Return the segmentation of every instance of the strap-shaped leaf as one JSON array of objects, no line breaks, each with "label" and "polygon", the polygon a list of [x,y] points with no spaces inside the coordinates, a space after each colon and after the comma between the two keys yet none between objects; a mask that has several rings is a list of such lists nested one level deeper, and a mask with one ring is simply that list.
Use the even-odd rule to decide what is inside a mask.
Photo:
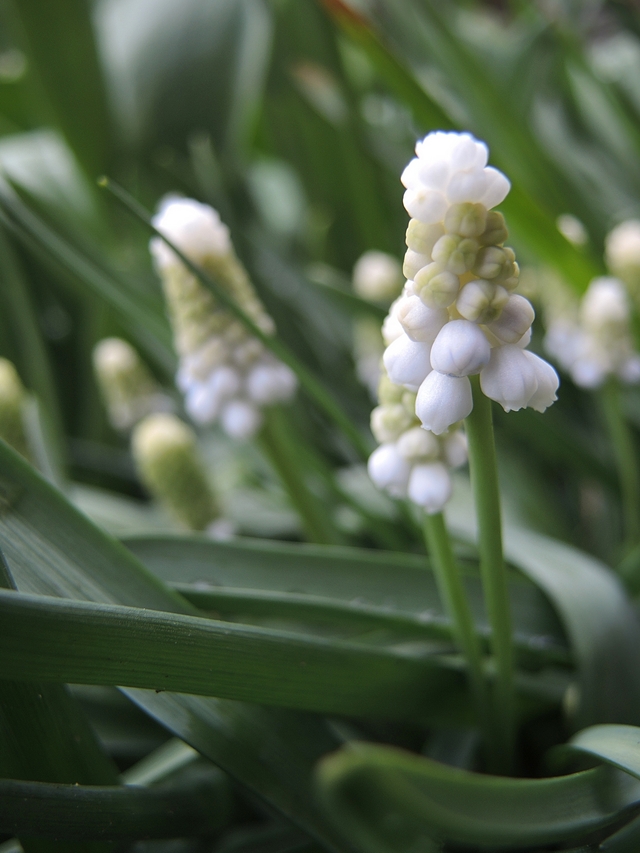
[{"label": "strap-shaped leaf", "polygon": [[[0,442],[0,542],[19,591],[85,601],[108,602],[187,614],[197,613],[182,598],[171,592],[118,543],[97,528],[4,443]],[[170,730],[239,780],[271,807],[283,813],[330,850],[343,851],[348,849],[318,810],[311,796],[312,771],[317,759],[338,745],[323,721],[316,716],[250,706],[238,702],[161,694],[143,690],[124,691]],[[296,730],[296,737],[287,736]]]},{"label": "strap-shaped leaf", "polygon": [[612,767],[600,767],[571,775],[541,779],[518,779],[482,775],[454,768],[393,748],[361,743],[353,743],[325,759],[319,767],[318,784],[320,799],[327,812],[354,844],[367,853],[397,853],[411,849],[429,849],[429,843],[435,841],[466,844],[481,848],[514,850],[578,839],[612,823],[630,807],[640,802],[640,782]]},{"label": "strap-shaped leaf", "polygon": [[[124,542],[155,575],[173,584],[198,606],[222,612],[305,619],[322,619],[361,630],[364,626],[434,637],[450,637],[449,621],[444,611],[428,561],[420,556],[342,547],[332,547],[268,541],[244,540],[219,543],[202,537],[160,535],[151,537],[131,537]],[[510,594],[516,628],[516,641],[522,656],[527,652],[527,660],[567,660],[564,633],[549,601],[533,583],[513,572],[510,581]],[[469,565],[464,582],[479,632],[488,633],[478,573]]]},{"label": "strap-shaped leaf", "polygon": [[444,659],[332,640],[188,616],[128,607],[61,600],[0,590],[0,678],[119,685],[200,694],[326,713],[387,717],[419,717],[431,706],[445,719],[467,698],[463,674]]},{"label": "strap-shaped leaf", "polygon": [[219,785],[221,776],[208,772],[181,784],[165,784],[154,787],[73,785],[32,782],[10,779],[0,779],[0,832],[26,836],[70,841],[85,840],[113,841],[123,839],[170,838],[210,834],[224,823],[228,815],[228,801],[224,785]]}]

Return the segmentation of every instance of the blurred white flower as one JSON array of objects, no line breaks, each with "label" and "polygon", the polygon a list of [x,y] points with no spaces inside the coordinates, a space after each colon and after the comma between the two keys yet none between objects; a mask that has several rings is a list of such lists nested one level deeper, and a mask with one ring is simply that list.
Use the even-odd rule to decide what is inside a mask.
[{"label": "blurred white flower", "polygon": [[366,299],[383,302],[388,302],[397,297],[403,286],[404,281],[401,263],[394,256],[378,251],[368,251],[363,254],[356,263],[353,270],[353,285],[357,294]]},{"label": "blurred white flower", "polygon": [[[261,407],[291,399],[298,382],[291,369],[273,357],[259,340],[251,336],[244,326],[230,314],[184,265],[177,255],[158,237],[151,239],[150,249],[163,286],[168,305],[179,362],[176,384],[184,395],[186,411],[195,422],[202,424],[218,422],[230,436],[240,439],[249,438],[257,432],[262,422]],[[257,296],[243,267],[235,255],[227,228],[213,208],[190,199],[171,196],[163,200],[153,221],[156,228],[221,284],[236,302],[263,332],[272,335],[275,326]]]}]

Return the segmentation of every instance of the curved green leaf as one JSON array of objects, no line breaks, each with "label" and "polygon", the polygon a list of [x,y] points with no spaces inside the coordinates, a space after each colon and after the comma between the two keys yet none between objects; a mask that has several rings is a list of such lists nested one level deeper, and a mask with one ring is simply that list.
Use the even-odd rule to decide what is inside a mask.
[{"label": "curved green leaf", "polygon": [[219,784],[221,776],[208,771],[187,782],[159,785],[155,787],[70,785],[0,779],[0,832],[21,836],[73,841],[80,840],[98,840],[111,841],[123,839],[168,838],[209,834],[222,826],[228,815],[229,804],[226,789]]},{"label": "curved green leaf", "polygon": [[[196,611],[149,573],[125,548],[97,528],[4,443],[0,442],[0,542],[19,591],[86,601],[109,602],[195,615]],[[303,831],[320,840],[329,849],[343,853],[347,848],[314,804],[311,793],[312,769],[319,758],[338,744],[323,720],[316,716],[250,706],[241,703],[132,689],[123,691],[164,726],[212,760],[271,807],[295,822]]]},{"label": "curved green leaf", "polygon": [[[206,603],[227,613],[235,605],[237,613],[256,613],[293,616],[296,609],[305,616],[314,610],[319,617],[331,610],[331,619],[342,620],[353,618],[354,624],[375,616],[408,628],[423,628],[425,635],[437,636],[449,635],[449,621],[443,609],[432,572],[426,557],[345,547],[323,546],[246,539],[226,542],[213,541],[201,536],[160,535],[128,538],[123,541],[152,572],[166,582],[175,584],[195,603]],[[510,593],[519,648],[535,657],[537,649],[543,658],[546,651],[558,661],[564,657],[565,643],[562,630],[553,610],[534,584],[513,573],[510,579]],[[481,585],[477,572],[469,565],[465,575],[465,583],[473,614],[480,631],[486,634],[488,630],[484,613]]]},{"label": "curved green leaf", "polygon": [[454,768],[397,749],[361,743],[353,743],[322,760],[317,773],[319,797],[328,814],[354,844],[367,853],[388,853],[427,848],[432,841],[466,844],[482,848],[514,850],[578,839],[614,822],[630,807],[640,802],[640,782],[610,767],[601,767],[571,775],[541,779],[517,779],[477,774]]},{"label": "curved green leaf", "polygon": [[221,697],[325,713],[387,717],[419,717],[433,707],[438,715],[449,715],[464,699],[466,689],[462,672],[438,655],[428,656],[428,648],[395,651],[201,618],[119,606],[59,600],[43,596],[33,596],[0,590],[0,675],[6,679],[120,685]]}]

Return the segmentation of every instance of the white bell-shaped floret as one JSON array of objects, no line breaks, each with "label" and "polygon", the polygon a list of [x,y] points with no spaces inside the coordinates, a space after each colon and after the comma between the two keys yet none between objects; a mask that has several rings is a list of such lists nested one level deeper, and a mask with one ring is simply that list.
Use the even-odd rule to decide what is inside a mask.
[{"label": "white bell-shaped floret", "polygon": [[443,438],[443,452],[444,460],[450,468],[456,468],[465,464],[468,459],[468,442],[465,433],[458,429]]},{"label": "white bell-shaped floret", "polygon": [[[191,199],[168,195],[161,203],[159,210],[152,220],[154,226],[192,260],[199,262],[208,256],[225,256],[231,251],[231,242],[228,229],[221,221],[217,212],[210,206]],[[160,268],[180,262],[177,255],[158,237],[151,239],[150,248],[154,259]]]},{"label": "white bell-shaped floret", "polygon": [[434,434],[419,426],[416,426],[403,433],[397,441],[397,448],[400,454],[409,461],[436,459],[440,453],[440,445],[438,440]]},{"label": "white bell-shaped floret", "polygon": [[446,198],[441,192],[424,188],[420,185],[415,188],[407,189],[403,198],[403,202],[406,209],[411,216],[427,224],[440,222],[443,218],[446,212],[448,205]]},{"label": "white bell-shaped floret", "polygon": [[206,383],[196,382],[192,382],[185,394],[185,409],[190,418],[196,423],[201,424],[205,424],[212,423],[218,416],[220,412],[222,402],[216,395],[212,394]]},{"label": "white bell-shaped floret", "polygon": [[434,514],[442,510],[452,494],[452,481],[446,466],[439,462],[414,465],[408,484],[408,497],[414,503],[422,507],[427,514]]},{"label": "white bell-shaped floret", "polygon": [[405,496],[411,469],[410,463],[400,455],[394,443],[381,444],[369,457],[367,468],[370,478],[378,488],[386,490],[393,496],[400,497]]},{"label": "white bell-shaped floret", "polygon": [[262,416],[260,410],[254,405],[247,401],[240,399],[235,399],[227,403],[221,412],[220,421],[222,428],[230,437],[241,440],[248,439],[255,435],[262,423]]},{"label": "white bell-shaped floret", "polygon": [[469,415],[473,407],[471,387],[468,377],[451,377],[433,370],[423,382],[420,387],[416,398],[416,414],[424,427],[437,435],[441,434],[453,424],[463,419]]},{"label": "white bell-shaped floret", "polygon": [[519,342],[523,336],[530,328],[535,317],[535,312],[529,300],[519,294],[511,294],[506,302],[498,318],[487,325],[493,334],[502,341],[511,344]]},{"label": "white bell-shaped floret", "polygon": [[546,361],[533,353],[524,350],[524,354],[534,369],[537,382],[537,389],[529,400],[526,406],[534,409],[539,412],[544,412],[551,404],[557,400],[557,392],[559,385],[559,378],[554,368]]},{"label": "white bell-shaped floret", "polygon": [[398,385],[402,385],[412,390],[416,390],[431,370],[431,366],[429,358],[430,346],[425,343],[413,341],[404,333],[392,343],[385,351],[383,357],[384,366],[391,381]]},{"label": "white bell-shaped floret", "polygon": [[383,323],[381,332],[385,345],[388,346],[394,341],[405,333],[397,317],[398,311],[402,301],[405,297],[401,294],[390,306],[389,311]]},{"label": "white bell-shaped floret", "polygon": [[506,197],[510,190],[510,183],[504,174],[492,167],[487,167],[484,171],[487,178],[487,187],[484,194],[478,201],[484,205],[487,209],[491,209],[501,203]]},{"label": "white bell-shaped floret", "polygon": [[446,324],[438,334],[432,346],[430,358],[433,369],[448,376],[459,377],[477,374],[489,361],[491,350],[488,340],[480,328],[475,324],[467,320],[453,320]]},{"label": "white bell-shaped floret", "polygon": [[480,380],[482,391],[486,396],[502,405],[505,411],[516,411],[527,406],[537,389],[538,382],[534,366],[527,357],[524,351],[515,345],[506,345],[501,347],[495,347],[491,352],[491,357],[489,363],[480,373]]},{"label": "white bell-shaped floret", "polygon": [[445,309],[431,308],[427,307],[417,295],[403,298],[397,312],[397,317],[405,332],[411,340],[431,344],[448,320],[448,313]]},{"label": "white bell-shaped floret", "polygon": [[489,182],[485,169],[468,172],[455,172],[450,179],[446,192],[447,198],[450,203],[473,202],[480,202],[487,193],[489,186]]},{"label": "white bell-shaped floret", "polygon": [[578,358],[575,361],[570,367],[571,376],[575,384],[582,388],[592,390],[601,386],[604,382],[609,372],[609,363],[598,356],[597,352],[593,351],[588,353],[586,352]]},{"label": "white bell-shaped floret", "polygon": [[262,363],[255,366],[249,373],[246,380],[246,391],[250,400],[261,405],[268,405],[287,400],[292,396],[297,386],[297,378],[289,367],[281,363]]}]

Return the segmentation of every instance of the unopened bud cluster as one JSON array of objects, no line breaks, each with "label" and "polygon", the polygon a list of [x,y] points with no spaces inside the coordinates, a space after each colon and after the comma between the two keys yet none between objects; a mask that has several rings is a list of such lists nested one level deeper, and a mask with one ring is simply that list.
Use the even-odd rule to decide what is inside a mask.
[{"label": "unopened bud cluster", "polygon": [[163,391],[139,356],[135,349],[125,340],[113,337],[104,339],[97,344],[93,352],[93,360],[94,370],[105,405],[110,423],[116,430],[129,431],[140,419],[154,412],[172,411],[172,401]]},{"label": "unopened bud cluster", "polygon": [[[194,421],[201,424],[219,422],[226,433],[235,438],[248,438],[255,434],[262,422],[261,407],[289,399],[296,390],[296,377],[288,367],[274,358],[259,341],[248,332],[242,323],[233,317],[183,264],[175,253],[159,238],[153,238],[150,247],[167,299],[176,348],[180,361],[176,382],[185,397],[185,408]],[[212,207],[189,199],[169,197],[162,204],[153,221],[156,228],[177,246],[190,260],[199,265],[223,286],[233,299],[264,333],[273,334],[275,325],[255,293],[246,272],[234,253],[228,230]]]},{"label": "unopened bud cluster", "polygon": [[624,284],[620,279],[612,277],[599,277],[592,280],[582,299],[570,301],[565,299],[560,304],[556,294],[547,298],[547,332],[544,342],[545,349],[571,377],[578,386],[590,389],[598,387],[610,376],[615,376],[628,384],[640,382],[640,354],[635,351],[630,327],[631,307],[629,297]]},{"label": "unopened bud cluster", "polygon": [[379,405],[373,410],[371,418],[371,429],[380,445],[369,458],[368,467],[369,474],[374,483],[394,497],[408,498],[430,514],[439,512],[450,498],[452,491],[451,469],[464,464],[467,459],[467,449],[466,438],[458,425],[453,425],[444,433],[438,436],[422,427],[415,413],[416,393],[391,382],[387,375],[383,372],[378,389]]},{"label": "unopened bud cluster", "polygon": [[206,530],[216,521],[219,511],[213,493],[203,472],[204,467],[198,451],[195,432],[175,415],[159,413],[145,417],[135,428],[132,435],[132,447],[134,459],[141,479],[153,497],[163,504],[178,521],[190,530]]},{"label": "unopened bud cluster", "polygon": [[402,181],[406,188],[404,203],[412,218],[408,227],[404,273],[407,279],[402,296],[394,302],[383,328],[387,345],[383,360],[391,382],[416,392],[415,413],[424,427],[438,436],[471,413],[473,403],[469,375],[480,374],[481,391],[508,411],[531,407],[543,412],[556,398],[558,379],[553,367],[526,349],[535,312],[527,299],[513,292],[518,284],[519,271],[513,250],[504,245],[507,235],[504,217],[491,208],[503,201],[511,185],[498,170],[487,166],[488,148],[468,134],[436,132],[417,143],[416,156],[403,172]]}]

